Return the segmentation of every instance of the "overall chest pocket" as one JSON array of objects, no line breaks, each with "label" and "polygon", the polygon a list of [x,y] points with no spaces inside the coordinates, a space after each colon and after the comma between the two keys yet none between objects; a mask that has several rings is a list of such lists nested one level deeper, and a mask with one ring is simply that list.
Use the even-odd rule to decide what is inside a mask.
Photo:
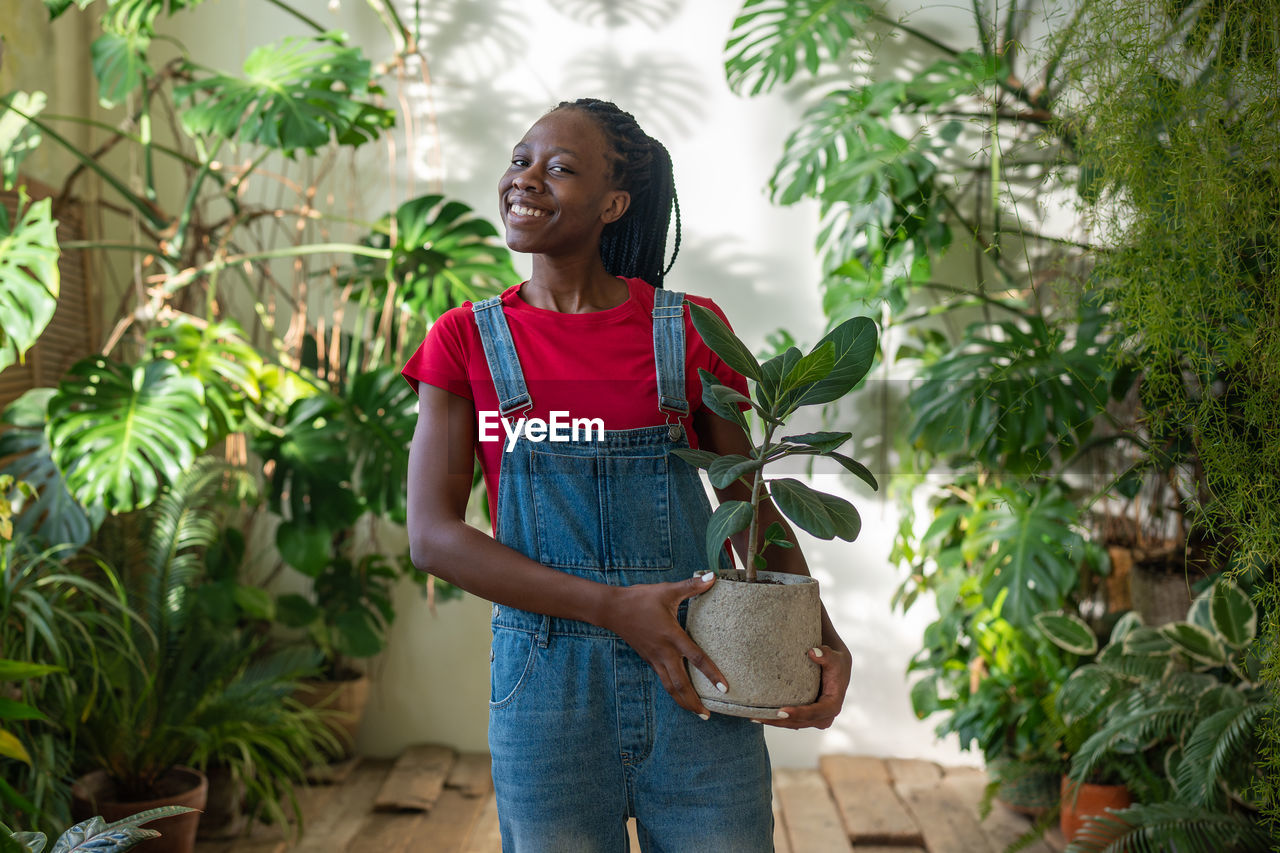
[{"label": "overall chest pocket", "polygon": [[668,461],[666,455],[578,455],[534,450],[531,457],[532,493],[537,521],[539,562],[558,567],[652,569],[672,567],[668,485]]}]

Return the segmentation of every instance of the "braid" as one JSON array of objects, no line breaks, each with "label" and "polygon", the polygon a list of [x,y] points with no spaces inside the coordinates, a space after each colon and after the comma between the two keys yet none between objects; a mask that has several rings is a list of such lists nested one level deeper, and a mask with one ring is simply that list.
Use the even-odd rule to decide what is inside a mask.
[{"label": "braid", "polygon": [[[578,109],[590,115],[604,133],[614,152],[612,177],[631,197],[630,206],[622,218],[606,226],[601,237],[601,257],[610,275],[641,278],[656,288],[662,288],[665,275],[673,265],[681,244],[681,218],[670,155],[661,143],[645,134],[631,114],[624,111],[611,102],[588,98],[559,104],[555,109]],[[673,210],[676,224],[675,242],[671,260],[664,268],[665,248]]]}]

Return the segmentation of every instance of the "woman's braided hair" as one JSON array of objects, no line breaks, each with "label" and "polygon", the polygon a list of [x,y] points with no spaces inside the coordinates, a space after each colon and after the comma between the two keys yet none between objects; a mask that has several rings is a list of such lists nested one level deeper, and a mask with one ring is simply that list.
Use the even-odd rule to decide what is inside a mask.
[{"label": "woman's braided hair", "polygon": [[[640,278],[657,288],[662,288],[664,277],[674,263],[681,241],[681,219],[670,155],[662,144],[645,133],[632,115],[608,101],[585,98],[580,100],[562,102],[552,110],[577,109],[589,115],[603,131],[614,152],[612,177],[619,188],[630,193],[630,205],[623,217],[605,227],[600,241],[601,257],[610,275]],[[671,261],[664,266],[666,240],[673,210],[676,224],[675,241]]]}]

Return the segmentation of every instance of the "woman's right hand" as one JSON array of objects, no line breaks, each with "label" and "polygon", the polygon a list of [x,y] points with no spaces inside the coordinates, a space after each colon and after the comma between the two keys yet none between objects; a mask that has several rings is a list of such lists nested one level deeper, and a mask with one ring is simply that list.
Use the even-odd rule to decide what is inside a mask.
[{"label": "woman's right hand", "polygon": [[707,720],[709,713],[696,693],[684,664],[685,660],[705,675],[712,684],[727,685],[725,678],[714,663],[679,624],[677,613],[681,602],[708,590],[716,580],[713,572],[705,572],[685,581],[615,587],[600,621],[600,625],[619,635],[652,667],[666,690],[680,706]]}]

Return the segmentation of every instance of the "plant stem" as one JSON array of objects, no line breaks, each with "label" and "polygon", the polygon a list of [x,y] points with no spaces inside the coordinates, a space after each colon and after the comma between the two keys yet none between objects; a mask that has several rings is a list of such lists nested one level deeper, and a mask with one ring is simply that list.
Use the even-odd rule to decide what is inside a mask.
[{"label": "plant stem", "polygon": [[[753,477],[751,497],[751,521],[749,527],[745,561],[745,575],[747,583],[754,583],[757,579],[755,560],[758,551],[757,544],[759,517],[759,506],[763,492],[763,464],[755,472]],[[771,425],[766,428],[764,440],[757,452],[758,458],[762,458],[764,452],[769,446],[776,427]]]}]

